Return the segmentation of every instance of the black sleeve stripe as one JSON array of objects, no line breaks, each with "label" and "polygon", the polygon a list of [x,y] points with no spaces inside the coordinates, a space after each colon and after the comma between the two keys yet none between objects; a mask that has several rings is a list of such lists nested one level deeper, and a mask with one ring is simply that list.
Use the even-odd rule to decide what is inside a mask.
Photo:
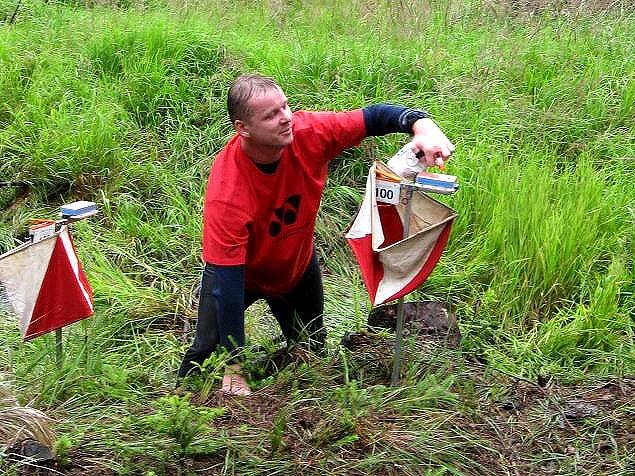
[{"label": "black sleeve stripe", "polygon": [[367,136],[377,136],[395,132],[412,133],[412,125],[419,119],[430,117],[425,110],[413,109],[385,103],[376,104],[376,105],[367,106],[363,110]]}]

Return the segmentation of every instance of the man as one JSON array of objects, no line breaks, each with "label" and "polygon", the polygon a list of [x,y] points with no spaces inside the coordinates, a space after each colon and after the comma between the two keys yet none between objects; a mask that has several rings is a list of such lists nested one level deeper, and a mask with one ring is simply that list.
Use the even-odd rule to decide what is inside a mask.
[{"label": "man", "polygon": [[[291,112],[282,89],[271,79],[257,75],[238,76],[230,88],[228,96],[228,113],[236,134],[220,152],[212,165],[205,198],[203,229],[203,255],[205,266],[202,279],[196,335],[194,342],[185,355],[179,371],[179,379],[186,375],[220,346],[236,355],[245,342],[244,310],[258,299],[265,298],[278,322],[288,345],[306,340],[313,349],[322,349],[326,335],[322,318],[324,301],[321,276],[314,249],[313,234],[315,221],[327,174],[328,163],[345,149],[356,145],[367,136],[398,132],[413,133],[412,149],[422,153],[426,165],[442,165],[455,148],[424,111],[383,104],[345,112]],[[240,373],[240,365],[235,363],[227,367],[221,391],[239,395],[249,395],[249,387]]]}]

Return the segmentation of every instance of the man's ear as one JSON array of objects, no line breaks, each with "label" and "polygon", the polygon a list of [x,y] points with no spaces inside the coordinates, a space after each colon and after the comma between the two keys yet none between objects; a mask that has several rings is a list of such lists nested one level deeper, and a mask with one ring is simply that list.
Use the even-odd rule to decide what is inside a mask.
[{"label": "man's ear", "polygon": [[240,136],[245,137],[250,137],[250,134],[247,126],[244,122],[240,120],[236,120],[234,123],[234,128]]}]

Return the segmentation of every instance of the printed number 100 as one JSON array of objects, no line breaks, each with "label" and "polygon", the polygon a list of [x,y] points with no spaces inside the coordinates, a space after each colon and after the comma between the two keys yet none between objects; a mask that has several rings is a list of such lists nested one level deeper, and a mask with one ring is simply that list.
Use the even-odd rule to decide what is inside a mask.
[{"label": "printed number 100", "polygon": [[376,190],[376,196],[381,199],[387,200],[391,200],[391,202],[394,198],[394,191],[390,189],[381,188],[377,187]]}]

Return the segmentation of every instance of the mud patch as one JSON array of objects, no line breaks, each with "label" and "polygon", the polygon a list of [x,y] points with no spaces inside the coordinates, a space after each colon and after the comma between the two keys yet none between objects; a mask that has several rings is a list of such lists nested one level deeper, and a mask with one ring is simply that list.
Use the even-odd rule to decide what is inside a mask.
[{"label": "mud patch", "polygon": [[[435,337],[445,342],[452,347],[458,346],[461,336],[455,315],[445,303],[433,301],[404,302],[404,329],[409,333],[414,333],[422,338],[429,337]],[[392,303],[373,308],[368,318],[368,327],[373,328],[382,328],[395,331],[398,313],[398,304]]]}]

